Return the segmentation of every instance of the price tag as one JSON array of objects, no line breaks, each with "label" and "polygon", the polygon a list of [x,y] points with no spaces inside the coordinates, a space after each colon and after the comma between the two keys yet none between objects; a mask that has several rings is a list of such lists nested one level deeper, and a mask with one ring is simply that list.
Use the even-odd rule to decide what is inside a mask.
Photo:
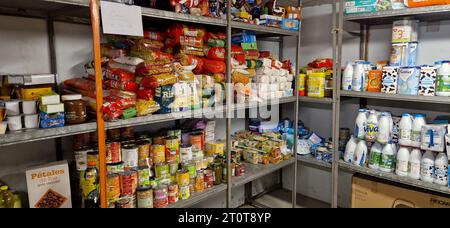
[{"label": "price tag", "polygon": [[105,1],[101,1],[101,10],[103,29],[104,34],[126,35],[133,36],[143,36],[143,29],[142,14],[141,7],[137,6],[131,6],[123,4]]}]

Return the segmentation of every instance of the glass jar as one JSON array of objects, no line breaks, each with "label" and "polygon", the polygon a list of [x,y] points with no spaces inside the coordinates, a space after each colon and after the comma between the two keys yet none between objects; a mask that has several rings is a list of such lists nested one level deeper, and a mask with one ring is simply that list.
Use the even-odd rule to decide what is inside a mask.
[{"label": "glass jar", "polygon": [[86,122],[87,118],[87,114],[85,102],[82,99],[82,95],[78,94],[73,94],[75,95],[65,95],[61,98],[64,104],[64,108],[65,122],[67,124],[80,124]]}]

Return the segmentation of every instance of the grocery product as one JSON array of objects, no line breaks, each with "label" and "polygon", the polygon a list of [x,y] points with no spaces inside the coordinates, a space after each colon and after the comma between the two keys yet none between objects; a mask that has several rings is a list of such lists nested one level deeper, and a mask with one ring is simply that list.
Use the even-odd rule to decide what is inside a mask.
[{"label": "grocery product", "polygon": [[400,132],[399,137],[399,144],[405,146],[410,146],[411,144],[411,135],[413,122],[413,118],[410,114],[406,113],[405,112],[402,116],[399,127]]},{"label": "grocery product", "polygon": [[445,142],[446,126],[448,125],[424,125],[423,127],[422,125],[421,140],[421,149],[423,150],[427,150],[439,152],[443,152],[445,148]]},{"label": "grocery product", "polygon": [[434,167],[434,180],[433,182],[439,185],[444,185],[445,187],[448,183],[448,158],[446,154],[444,153],[438,153],[435,160]]},{"label": "grocery product", "polygon": [[345,1],[345,5],[344,12],[347,14],[368,13],[390,9],[392,4],[390,0],[384,0],[380,1],[374,0],[347,0]]},{"label": "grocery product", "polygon": [[392,124],[392,118],[390,113],[386,112],[382,112],[381,115],[379,122],[378,129],[378,135],[375,137],[377,138],[376,141],[384,145],[385,144],[387,144],[392,138],[393,127]]},{"label": "grocery product", "polygon": [[425,115],[423,114],[416,114],[414,117],[411,134],[411,146],[415,147],[420,148],[421,144],[421,131],[423,126],[426,125]]},{"label": "grocery product", "polygon": [[357,145],[355,151],[353,164],[358,166],[365,167],[367,156],[367,145],[365,141],[364,140],[360,140]]},{"label": "grocery product", "polygon": [[357,62],[355,65],[353,73],[352,86],[351,86],[353,91],[365,91],[365,85],[367,80],[366,77],[366,72],[365,68],[366,62],[364,62],[360,61],[362,62]]},{"label": "grocery product", "polygon": [[434,5],[438,5],[449,4],[447,1],[443,0],[405,0],[405,3],[407,7],[422,7]]},{"label": "grocery product", "polygon": [[382,93],[395,94],[397,93],[398,85],[398,76],[399,78],[398,72],[399,68],[397,67],[396,67],[387,66],[383,68],[382,87],[381,91]]},{"label": "grocery product", "polygon": [[378,170],[381,162],[382,152],[382,145],[378,143],[376,143],[371,147],[370,151],[369,160],[369,168],[376,170]]},{"label": "grocery product", "polygon": [[396,171],[395,173],[400,176],[408,176],[408,165],[409,161],[410,153],[409,149],[405,147],[400,147],[400,149],[398,150],[396,162]]},{"label": "grocery product", "polygon": [[379,128],[378,116],[375,110],[371,110],[368,117],[365,129],[365,140],[368,142],[375,142],[378,134]]},{"label": "grocery product", "polygon": [[348,62],[344,71],[342,81],[342,89],[346,91],[350,91],[352,90],[352,86],[354,70],[354,66],[352,62]]},{"label": "grocery product", "polygon": [[450,61],[442,61],[441,66],[438,71],[437,80],[436,91],[436,95],[439,96],[450,96]]},{"label": "grocery product", "polygon": [[312,73],[308,75],[307,84],[307,94],[309,97],[313,97],[322,98],[325,96],[325,86],[326,80],[325,82],[326,74],[324,73]]},{"label": "grocery product", "polygon": [[36,114],[36,101],[33,100],[29,101],[25,101],[25,100],[21,102],[22,109],[22,113],[26,115],[29,115]]},{"label": "grocery product", "polygon": [[393,43],[412,42],[417,42],[418,40],[418,33],[419,21],[417,20],[412,20],[404,19],[402,20],[397,20],[393,22],[393,28],[392,41]]},{"label": "grocery product", "polygon": [[421,68],[421,72],[419,82],[419,88],[418,95],[421,96],[435,96],[436,94],[436,89],[437,73],[437,69],[436,67],[428,66],[422,66]]},{"label": "grocery product", "polygon": [[421,72],[420,67],[402,67],[399,69],[398,86],[398,94],[411,95],[416,95],[418,94],[419,86],[420,70]]},{"label": "grocery product", "polygon": [[435,159],[435,155],[430,151],[426,151],[422,158],[421,163],[420,179],[425,182],[432,183],[434,182]]},{"label": "grocery product", "polygon": [[409,177],[416,180],[420,179],[421,163],[422,158],[422,154],[420,150],[415,148],[411,151],[409,158],[408,169],[408,177]]},{"label": "grocery product", "polygon": [[368,82],[367,91],[370,92],[381,92],[382,82],[382,71],[380,70],[372,70],[368,72]]},{"label": "grocery product", "polygon": [[367,118],[368,118],[366,109],[360,109],[358,113],[358,115],[355,122],[355,138],[363,140],[365,139],[366,132],[365,131],[367,124]]},{"label": "grocery product", "polygon": [[396,159],[395,145],[390,142],[384,146],[382,150],[381,159],[379,167],[380,171],[387,172],[393,172],[395,168],[395,165]]},{"label": "grocery product", "polygon": [[61,99],[64,104],[64,111],[65,123],[68,124],[80,124],[86,122],[87,118],[87,115],[86,106],[83,100],[81,95],[74,94],[76,95],[65,95],[61,97]]}]

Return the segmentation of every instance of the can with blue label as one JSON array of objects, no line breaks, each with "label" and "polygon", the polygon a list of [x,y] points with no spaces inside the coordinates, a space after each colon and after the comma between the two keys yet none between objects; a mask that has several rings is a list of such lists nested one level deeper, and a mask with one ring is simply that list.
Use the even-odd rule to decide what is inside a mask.
[{"label": "can with blue label", "polygon": [[161,108],[158,112],[158,114],[165,114],[172,113],[172,108],[174,101],[175,97],[174,95],[173,86],[169,85],[168,86],[164,86],[158,87],[155,91],[155,101],[159,104]]}]

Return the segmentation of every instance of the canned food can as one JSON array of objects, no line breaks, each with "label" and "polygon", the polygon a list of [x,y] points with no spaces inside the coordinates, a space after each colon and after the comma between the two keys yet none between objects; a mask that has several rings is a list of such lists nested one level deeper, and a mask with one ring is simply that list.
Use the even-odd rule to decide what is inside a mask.
[{"label": "canned food can", "polygon": [[177,137],[173,136],[169,137],[168,136],[165,140],[165,147],[166,154],[165,152],[167,162],[178,162],[179,160],[179,142]]},{"label": "canned food can", "polygon": [[203,151],[199,150],[193,150],[193,153],[192,160],[199,160],[204,158],[204,154]]},{"label": "canned food can", "polygon": [[148,167],[139,167],[138,172],[138,187],[142,188],[151,186],[150,185],[150,168]]},{"label": "canned food can", "polygon": [[196,171],[197,171],[196,168],[196,164],[191,161],[192,162],[185,163],[183,169],[189,172],[190,179],[194,178],[195,179],[197,174]]},{"label": "canned food can", "polygon": [[203,170],[203,159],[198,159],[200,160],[194,160],[197,173],[202,170]]},{"label": "canned food can", "polygon": [[179,196],[179,189],[177,184],[172,184],[168,186],[168,200],[169,204],[172,204],[178,202]]},{"label": "canned food can", "polygon": [[125,140],[123,141],[134,139],[134,128],[132,127],[124,127],[126,128],[121,128],[121,140]]},{"label": "canned food can", "polygon": [[138,160],[144,160],[148,158],[149,158],[150,152],[150,143],[146,140],[142,140],[137,143],[138,147]]},{"label": "canned food can", "polygon": [[164,138],[166,137],[162,136],[157,136],[153,138],[153,145],[164,145]]},{"label": "canned food can", "polygon": [[188,186],[190,181],[190,175],[188,171],[178,171],[176,177],[177,175],[177,182],[179,186]]},{"label": "canned food can", "polygon": [[201,192],[203,191],[205,186],[204,175],[203,171],[199,171],[198,173],[197,171],[197,176],[195,180],[195,191],[197,192]]},{"label": "canned food can", "polygon": [[203,133],[199,132],[195,133],[192,133],[190,136],[190,144],[192,145],[192,149],[195,150],[203,150]]},{"label": "canned food can", "polygon": [[96,162],[97,168],[99,167],[99,156],[98,149],[90,149],[90,150],[87,154],[87,160],[88,164],[90,162]]},{"label": "canned food can", "polygon": [[108,202],[115,202],[120,199],[121,193],[120,180],[120,176],[117,174],[109,174],[111,175],[107,175],[107,192]]},{"label": "canned food can", "polygon": [[122,146],[122,159],[124,163],[125,167],[125,169],[130,169],[134,168],[138,166],[138,148],[137,146],[133,144],[128,144],[130,145],[126,145]]},{"label": "canned food can", "polygon": [[121,130],[119,129],[109,129],[111,130],[107,130],[107,139],[110,141],[120,141],[121,137]]},{"label": "canned food can", "polygon": [[189,185],[185,186],[181,186],[180,189],[180,200],[186,200],[190,198],[190,190]]},{"label": "canned food can", "polygon": [[170,162],[168,163],[169,167],[169,172],[171,176],[175,176],[179,168],[179,163],[175,162]]},{"label": "canned food can", "polygon": [[204,173],[204,181],[205,189],[208,189],[213,187],[214,183],[214,176],[212,170],[205,170]]},{"label": "canned food can", "polygon": [[140,208],[153,208],[153,191],[150,187],[147,187],[143,188],[138,188],[137,193],[137,207]]},{"label": "canned food can", "polygon": [[124,163],[122,162],[118,162],[120,163],[108,164],[106,166],[108,175],[109,174],[118,174],[124,172]]},{"label": "canned food can", "polygon": [[127,208],[133,208],[132,201],[129,197],[122,197],[124,198],[120,198],[115,204],[116,208],[124,209]]},{"label": "canned food can", "polygon": [[154,208],[163,208],[167,206],[168,204],[168,195],[167,186],[164,185],[154,190],[154,202],[153,204]]},{"label": "canned food can", "polygon": [[128,171],[126,171],[120,174],[121,192],[123,197],[124,196],[130,196],[135,194],[136,192],[137,187],[138,183],[138,176],[136,171],[132,170]]},{"label": "canned food can", "polygon": [[150,185],[152,189],[153,189],[157,188],[158,184],[157,180],[155,178],[151,178],[150,181]]},{"label": "canned food can", "polygon": [[118,163],[122,161],[121,148],[121,143],[119,142],[107,142],[106,145],[106,163],[109,164],[113,164]]},{"label": "canned food can", "polygon": [[[73,149],[76,150],[80,150],[84,148],[84,147],[88,147],[91,144],[90,133],[85,133],[83,134],[75,135],[73,139]],[[1,116],[0,119],[2,118]]]},{"label": "canned food can", "polygon": [[192,152],[192,145],[188,144],[183,144],[181,145],[180,146],[180,159],[181,163],[185,163],[191,160],[192,160],[193,155]]},{"label": "canned food can", "polygon": [[153,163],[157,164],[166,162],[165,153],[165,146],[163,145],[153,145],[152,148],[152,156]]},{"label": "canned food can", "polygon": [[87,148],[85,148],[80,150],[74,151],[74,155],[76,163],[76,167],[77,171],[85,171],[87,168],[87,164],[88,160],[87,159],[87,155],[90,150]]},{"label": "canned food can", "polygon": [[155,165],[155,177],[161,179],[165,179],[170,178],[170,174],[169,165],[164,163],[160,163]]},{"label": "canned food can", "polygon": [[196,179],[194,178],[192,179],[190,179],[189,189],[191,194],[195,193],[196,192],[195,185],[195,181]]}]

